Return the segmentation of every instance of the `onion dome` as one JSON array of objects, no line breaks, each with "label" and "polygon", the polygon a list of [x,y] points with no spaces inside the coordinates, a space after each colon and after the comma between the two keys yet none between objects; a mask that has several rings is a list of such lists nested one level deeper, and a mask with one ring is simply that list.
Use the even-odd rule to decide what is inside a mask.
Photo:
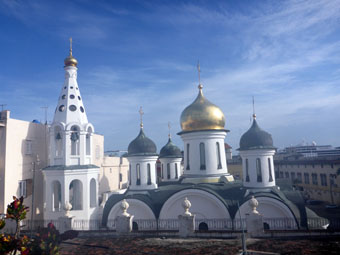
[{"label": "onion dome", "polygon": [[169,138],[168,142],[160,151],[159,159],[160,158],[182,158],[182,154],[180,149],[172,142],[171,138]]},{"label": "onion dome", "polygon": [[157,156],[156,149],[157,151],[156,146],[154,142],[144,134],[143,128],[141,127],[139,135],[129,144],[128,149],[128,157],[131,156]]},{"label": "onion dome", "polygon": [[64,64],[66,66],[72,66],[77,67],[78,62],[72,55],[72,38],[70,38],[70,48],[69,55],[66,59],[65,57]]},{"label": "onion dome", "polygon": [[199,90],[198,96],[192,104],[185,108],[181,115],[180,121],[181,127],[183,132],[205,130],[224,130],[225,122],[225,117],[221,109],[206,99],[203,94],[202,90],[203,86],[201,84],[198,86]]},{"label": "onion dome", "polygon": [[239,150],[244,150],[263,149],[275,149],[274,145],[273,147],[273,142],[271,134],[261,129],[258,125],[256,120],[256,116],[254,113],[253,118],[254,116],[253,122],[251,127],[247,132],[243,134],[240,140],[240,146]]}]

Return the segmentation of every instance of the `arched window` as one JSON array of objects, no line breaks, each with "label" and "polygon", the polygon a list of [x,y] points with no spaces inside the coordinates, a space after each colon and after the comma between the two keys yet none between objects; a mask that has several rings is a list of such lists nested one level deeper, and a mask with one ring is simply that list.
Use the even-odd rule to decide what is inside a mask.
[{"label": "arched window", "polygon": [[79,128],[76,126],[72,126],[71,131],[71,137],[70,135],[71,143],[71,155],[78,155],[80,154],[79,145]]},{"label": "arched window", "polygon": [[147,184],[150,185],[151,185],[151,167],[149,163],[147,165]]},{"label": "arched window", "polygon": [[61,207],[61,185],[59,181],[53,181],[52,186],[52,203],[53,207],[52,210],[55,211],[60,211]]},{"label": "arched window", "polygon": [[256,161],[256,166],[257,178],[257,182],[262,182],[262,175],[261,166],[261,162],[259,158],[257,158]]},{"label": "arched window", "polygon": [[178,167],[176,162],[175,165],[175,179],[178,179]]},{"label": "arched window", "polygon": [[72,210],[82,210],[83,208],[83,186],[81,181],[79,180],[74,180],[70,183],[69,188],[69,202],[70,202],[72,206]]},{"label": "arched window", "polygon": [[164,166],[165,165],[161,164],[161,178],[164,179]]},{"label": "arched window", "polygon": [[89,127],[87,131],[88,133],[86,135],[86,155],[91,155],[91,142],[92,132],[93,132],[91,127]]},{"label": "arched window", "polygon": [[187,144],[187,151],[186,149],[187,155],[186,154],[187,158],[187,163],[186,170],[190,170],[190,163],[189,158],[190,160],[189,154],[190,144]]},{"label": "arched window", "polygon": [[140,164],[136,164],[136,185],[140,185],[141,183],[141,177],[140,168]]},{"label": "arched window", "polygon": [[249,182],[250,181],[249,174],[249,166],[248,159],[245,160],[246,174],[246,182]]},{"label": "arched window", "polygon": [[200,151],[200,170],[204,170],[206,169],[205,154],[205,147],[204,143],[200,143],[199,147]]},{"label": "arched window", "polygon": [[90,182],[90,207],[92,208],[97,206],[97,197],[96,182],[94,178],[92,178]]},{"label": "arched window", "polygon": [[58,126],[56,126],[54,130],[55,138],[55,156],[58,157],[62,156],[63,145],[62,140],[63,136],[62,138],[61,128]]},{"label": "arched window", "polygon": [[170,163],[167,163],[167,179],[170,179]]},{"label": "arched window", "polygon": [[273,180],[271,162],[270,158],[268,158],[268,163],[269,177],[269,182],[272,182]]},{"label": "arched window", "polygon": [[220,169],[222,169],[221,159],[220,148],[219,142],[216,142],[216,146],[217,160],[218,164],[217,168]]},{"label": "arched window", "polygon": [[207,223],[203,222],[202,221],[199,225],[199,231],[200,231],[204,232],[209,230]]}]

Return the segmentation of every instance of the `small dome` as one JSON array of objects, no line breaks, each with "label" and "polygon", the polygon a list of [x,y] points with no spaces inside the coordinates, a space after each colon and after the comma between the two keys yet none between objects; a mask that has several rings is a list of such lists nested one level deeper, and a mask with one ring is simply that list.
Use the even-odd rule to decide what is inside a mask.
[{"label": "small dome", "polygon": [[157,151],[155,143],[144,134],[143,128],[141,128],[140,131],[139,135],[129,144],[128,149],[128,156],[157,156],[156,149]]},{"label": "small dome", "polygon": [[260,128],[257,123],[255,118],[255,116],[251,127],[247,132],[243,134],[240,140],[240,146],[239,150],[243,150],[262,149],[275,149],[274,145],[273,147],[273,142],[271,134],[268,133]]},{"label": "small dome", "polygon": [[183,131],[213,130],[224,130],[225,122],[225,117],[221,109],[207,100],[203,95],[202,89],[202,85],[199,85],[199,92],[197,97],[193,103],[185,108],[181,115],[180,122],[182,130]]},{"label": "small dome", "polygon": [[70,52],[70,54],[66,59],[65,57],[64,64],[66,66],[72,66],[77,67],[78,62],[77,61],[71,54]]},{"label": "small dome", "polygon": [[168,142],[160,151],[160,153],[159,157],[162,158],[182,158],[182,154],[180,149],[174,144],[172,142],[171,138],[169,138]]}]

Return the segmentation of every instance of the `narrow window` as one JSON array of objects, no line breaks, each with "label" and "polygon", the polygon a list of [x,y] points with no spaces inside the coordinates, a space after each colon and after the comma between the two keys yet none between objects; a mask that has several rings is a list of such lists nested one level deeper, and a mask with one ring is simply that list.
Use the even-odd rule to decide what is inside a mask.
[{"label": "narrow window", "polygon": [[164,166],[162,163],[161,168],[161,178],[164,179]]},{"label": "narrow window", "polygon": [[170,163],[167,163],[167,179],[170,179]]},{"label": "narrow window", "polygon": [[219,142],[216,142],[216,150],[218,163],[218,167],[216,168],[221,169],[222,169],[221,161],[221,157],[220,150]]},{"label": "narrow window", "polygon": [[262,182],[262,175],[261,166],[261,162],[259,158],[256,159],[256,164],[257,178],[257,182]]},{"label": "narrow window", "polygon": [[22,180],[24,181],[19,181],[19,197],[21,197],[21,196],[25,198],[27,197],[26,181],[27,180]]},{"label": "narrow window", "polygon": [[310,182],[309,177],[309,173],[304,173],[304,180],[305,184],[309,184]]},{"label": "narrow window", "polygon": [[131,185],[131,164],[129,164],[129,174],[128,172],[129,176],[129,185]]},{"label": "narrow window", "polygon": [[249,182],[250,181],[249,174],[249,166],[248,159],[245,160],[246,168],[246,182]]},{"label": "narrow window", "polygon": [[176,162],[175,165],[175,179],[178,179],[178,167]]},{"label": "narrow window", "polygon": [[269,182],[272,182],[273,181],[272,172],[271,161],[269,157],[268,159],[268,163],[269,177]]},{"label": "narrow window", "polygon": [[32,140],[26,140],[26,146],[25,155],[31,155],[32,153]]},{"label": "narrow window", "polygon": [[201,170],[205,170],[206,169],[205,154],[205,147],[204,143],[200,143],[199,147],[200,149],[200,168]]},{"label": "narrow window", "polygon": [[187,144],[187,163],[186,170],[190,170],[189,154],[190,145],[191,144]]},{"label": "narrow window", "polygon": [[137,176],[136,181],[136,185],[140,185],[141,183],[141,181],[140,176],[141,178],[140,173],[140,164],[137,164],[136,167],[136,178]]},{"label": "narrow window", "polygon": [[147,184],[150,185],[151,185],[151,168],[149,162],[147,165]]}]

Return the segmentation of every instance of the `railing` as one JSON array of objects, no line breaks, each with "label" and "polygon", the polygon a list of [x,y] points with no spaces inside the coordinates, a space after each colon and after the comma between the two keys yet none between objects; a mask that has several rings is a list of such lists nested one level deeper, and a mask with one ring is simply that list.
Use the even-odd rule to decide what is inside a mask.
[{"label": "railing", "polygon": [[[247,229],[246,219],[237,219],[233,220],[229,219],[195,219],[195,229],[203,231],[238,231]],[[179,219],[133,219],[133,231],[179,231]],[[299,226],[300,222],[300,219],[284,218],[263,218],[264,230],[288,230],[307,229],[304,227]],[[101,220],[78,220],[76,219],[72,221],[72,229],[77,230],[116,230],[116,220],[109,220],[106,226],[102,226]],[[333,219],[329,221],[323,218],[308,218],[307,222],[309,230],[320,229],[327,229],[327,227],[332,230],[340,230],[340,219]],[[59,220],[33,220],[33,229],[36,229],[40,227],[46,227],[51,221],[58,230],[59,228]],[[25,220],[21,222],[21,230],[31,230],[31,220]],[[7,227],[11,227],[9,223]]]}]

